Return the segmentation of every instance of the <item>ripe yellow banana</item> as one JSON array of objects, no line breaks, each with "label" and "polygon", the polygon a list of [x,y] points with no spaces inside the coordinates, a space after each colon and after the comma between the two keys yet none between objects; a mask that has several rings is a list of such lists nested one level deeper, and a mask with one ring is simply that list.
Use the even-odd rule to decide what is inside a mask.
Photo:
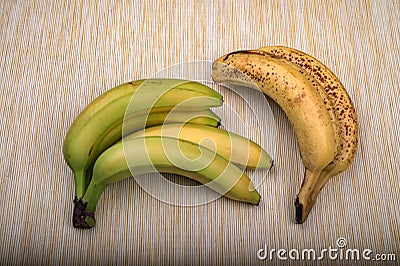
[{"label": "ripe yellow banana", "polygon": [[329,98],[335,105],[341,135],[339,143],[339,149],[332,163],[323,170],[312,189],[307,191],[305,190],[300,192],[296,203],[298,210],[297,221],[303,223],[315,202],[320,191],[329,180],[332,177],[346,170],[351,165],[356,153],[358,142],[358,125],[355,110],[352,101],[343,85],[333,72],[325,65],[313,57],[303,52],[292,48],[281,46],[270,46],[258,49],[270,55],[284,59],[288,62],[299,67],[310,75],[322,85],[326,92]]},{"label": "ripe yellow banana", "polygon": [[329,113],[321,96],[322,91],[317,92],[315,88],[316,84],[296,69],[285,62],[276,58],[264,54],[258,51],[237,51],[223,56],[214,61],[212,76],[214,81],[239,85],[261,90],[265,94],[272,99],[284,110],[294,129],[300,150],[302,161],[306,169],[302,187],[306,188],[313,187],[316,180],[321,173],[334,159],[337,148],[336,147],[335,130]]},{"label": "ripe yellow banana", "polygon": [[[95,219],[94,215],[98,201],[103,191],[110,184],[131,177],[133,172],[134,176],[158,171],[179,174],[195,180],[205,185],[219,193],[235,200],[247,202],[253,204],[258,204],[260,200],[260,195],[255,189],[253,184],[248,176],[238,167],[213,151],[206,148],[199,143],[182,140],[178,138],[154,136],[147,136],[128,139],[126,141],[117,143],[109,148],[100,155],[96,161],[93,170],[93,175],[87,190],[82,199],[75,199],[75,203],[73,223],[75,227],[85,229],[95,226]],[[129,158],[129,166],[126,159],[126,158]],[[177,161],[179,165],[172,163]]]},{"label": "ripe yellow banana", "polygon": [[[205,85],[191,81],[175,79],[150,79],[135,81],[123,84],[112,89],[106,92],[89,104],[78,116],[74,121],[67,133],[63,145],[63,152],[65,160],[74,173],[76,188],[75,195],[77,199],[81,198],[84,194],[90,179],[90,172],[96,158],[108,147],[117,141],[121,136],[117,137],[119,132],[123,132],[122,128],[125,114],[130,115],[148,114],[150,112],[164,112],[176,109],[179,111],[192,111],[205,110],[211,107],[220,106],[222,103],[222,96],[218,93]],[[136,99],[133,104],[130,104],[132,99]],[[138,129],[143,129],[144,125]]]},{"label": "ripe yellow banana", "polygon": [[341,139],[341,128],[338,120],[338,116],[335,105],[333,104],[332,99],[327,93],[322,85],[312,76],[308,72],[301,68],[297,65],[293,64],[285,59],[276,56],[265,51],[261,48],[257,50],[250,50],[251,52],[260,54],[268,57],[272,57],[279,60],[283,63],[287,65],[297,71],[305,77],[310,83],[313,88],[319,95],[322,99],[328,112],[333,128],[336,142],[335,153],[336,155],[340,149]]},{"label": "ripe yellow banana", "polygon": [[180,138],[178,139],[197,143],[201,143],[201,145],[219,154],[233,163],[242,168],[253,169],[269,169],[273,166],[273,161],[269,154],[265,151],[256,143],[248,139],[234,133],[222,129],[196,124],[182,124],[172,123],[170,124],[150,127],[132,134],[124,137],[123,141],[126,141],[130,139],[147,136],[170,137]]}]

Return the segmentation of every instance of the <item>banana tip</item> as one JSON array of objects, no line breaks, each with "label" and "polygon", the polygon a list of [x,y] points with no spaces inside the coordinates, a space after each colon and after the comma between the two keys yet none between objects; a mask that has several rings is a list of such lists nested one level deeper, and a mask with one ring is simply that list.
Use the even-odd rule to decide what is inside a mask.
[{"label": "banana tip", "polygon": [[268,170],[271,170],[274,166],[274,160],[271,160],[271,164]]},{"label": "banana tip", "polygon": [[296,197],[295,206],[295,216],[296,222],[297,224],[301,224],[304,223],[305,220],[303,216],[303,205],[300,203],[299,198],[300,197]]}]

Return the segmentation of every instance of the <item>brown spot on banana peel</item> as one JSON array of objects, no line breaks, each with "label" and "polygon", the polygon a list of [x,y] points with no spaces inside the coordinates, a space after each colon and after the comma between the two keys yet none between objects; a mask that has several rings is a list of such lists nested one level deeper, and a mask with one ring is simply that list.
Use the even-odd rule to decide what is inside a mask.
[{"label": "brown spot on banana peel", "polygon": [[[303,75],[311,84],[314,89],[319,95],[322,99],[328,112],[333,128],[336,142],[335,153],[336,157],[339,151],[342,141],[342,137],[340,124],[338,120],[338,116],[337,111],[331,99],[325,90],[319,82],[307,72],[305,70],[294,64],[273,54],[270,54],[263,51],[254,50],[255,52],[260,54],[264,56],[271,56],[284,63],[288,65],[296,71]],[[302,99],[298,99],[299,101]]]},{"label": "brown spot on banana peel", "polygon": [[246,86],[254,88],[260,88],[266,95],[274,100],[286,113],[294,128],[299,146],[303,162],[307,169],[314,172],[319,172],[329,164],[333,159],[335,155],[335,140],[333,128],[330,119],[329,115],[321,98],[312,87],[311,82],[289,65],[285,64],[279,60],[272,57],[267,57],[259,52],[247,51],[227,54],[221,57],[214,62],[212,74],[214,81]]},{"label": "brown spot on banana peel", "polygon": [[343,147],[335,157],[334,162],[330,165],[328,170],[331,176],[337,175],[348,168],[353,160],[357,149],[358,141],[358,125],[355,110],[352,102],[346,90],[340,81],[332,71],[322,63],[313,57],[305,53],[292,48],[280,46],[271,46],[257,49],[261,52],[264,52],[270,55],[284,59],[304,69],[321,84],[336,107],[337,114],[342,136],[340,147]]}]

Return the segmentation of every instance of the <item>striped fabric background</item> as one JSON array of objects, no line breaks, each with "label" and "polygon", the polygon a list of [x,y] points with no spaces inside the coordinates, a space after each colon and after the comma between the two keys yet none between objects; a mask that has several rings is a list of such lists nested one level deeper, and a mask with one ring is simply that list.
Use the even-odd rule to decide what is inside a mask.
[{"label": "striped fabric background", "polygon": [[[207,1],[143,1],[111,0],[89,1],[70,0],[50,1],[2,0],[0,4],[0,196],[0,264],[55,265],[152,264],[251,265],[283,262],[275,254],[273,261],[257,259],[257,251],[262,248],[292,250],[338,248],[337,240],[344,237],[347,242],[346,248],[371,249],[374,253],[394,253],[400,261],[400,178],[399,128],[400,78],[398,69],[400,61],[400,2],[393,0],[369,1],[253,1],[229,0]],[[150,196],[131,179],[109,186],[99,202],[96,227],[86,231],[74,229],[71,222],[74,185],[71,172],[64,162],[61,147],[66,131],[76,116],[89,102],[109,88],[127,81],[148,77],[168,66],[194,60],[212,60],[225,53],[240,49],[251,49],[268,45],[285,45],[302,50],[318,58],[332,69],[342,81],[354,102],[359,121],[360,135],[358,153],[352,166],[344,173],[331,180],[322,193],[307,222],[301,226],[294,223],[294,199],[302,179],[303,169],[291,126],[281,110],[271,103],[277,130],[276,136],[264,136],[265,147],[274,147],[275,167],[258,189],[263,198],[260,206],[254,207],[224,199],[196,207],[179,207],[166,204]],[[352,262],[325,258],[321,261],[287,260],[296,264],[343,264]],[[235,107],[236,99],[226,102]],[[258,121],[249,120],[255,128]],[[240,129],[233,122],[232,129]]]}]

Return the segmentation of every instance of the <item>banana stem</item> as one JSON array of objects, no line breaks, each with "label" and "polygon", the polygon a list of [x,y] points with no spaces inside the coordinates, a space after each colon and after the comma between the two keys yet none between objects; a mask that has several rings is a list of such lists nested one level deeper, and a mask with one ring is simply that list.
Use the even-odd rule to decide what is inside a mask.
[{"label": "banana stem", "polygon": [[100,197],[102,193],[108,185],[101,185],[90,183],[88,188],[83,198],[75,198],[74,203],[73,222],[74,228],[87,229],[92,228],[96,224],[95,217],[94,217],[97,204]]},{"label": "banana stem", "polygon": [[[333,175],[331,172],[327,171],[323,171],[320,175],[316,184],[315,185],[315,189],[314,194],[316,194],[320,192]],[[316,197],[317,195],[313,196]]]},{"label": "banana stem", "polygon": [[88,183],[87,185],[86,175],[85,171],[74,171],[75,189],[75,197],[79,199],[83,197],[84,196]]},{"label": "banana stem", "polygon": [[104,185],[91,182],[82,200],[87,203],[86,211],[95,212],[98,201],[103,192],[108,185],[109,184]]},{"label": "banana stem", "polygon": [[85,209],[87,208],[87,203],[83,202],[82,199],[75,198],[74,200],[73,221],[73,225],[75,228],[84,229],[88,229],[94,226],[95,222],[94,216],[94,212],[89,212]]},{"label": "banana stem", "polygon": [[316,201],[316,197],[318,196],[319,192],[316,188],[316,184],[318,183],[318,179],[322,171],[311,171],[306,168],[305,176],[298,195],[295,202],[296,216],[296,223],[304,223]]},{"label": "banana stem", "polygon": [[[318,178],[315,179],[311,189],[306,193],[302,193],[303,187],[300,191],[295,203],[296,209],[296,223],[303,223],[306,219],[309,213],[314,205],[319,194],[323,188],[330,179],[331,177],[335,176],[338,172],[332,171],[330,167],[328,167],[319,174]],[[313,174],[309,173],[308,175],[310,176]],[[307,176],[307,169],[306,174]]]}]

